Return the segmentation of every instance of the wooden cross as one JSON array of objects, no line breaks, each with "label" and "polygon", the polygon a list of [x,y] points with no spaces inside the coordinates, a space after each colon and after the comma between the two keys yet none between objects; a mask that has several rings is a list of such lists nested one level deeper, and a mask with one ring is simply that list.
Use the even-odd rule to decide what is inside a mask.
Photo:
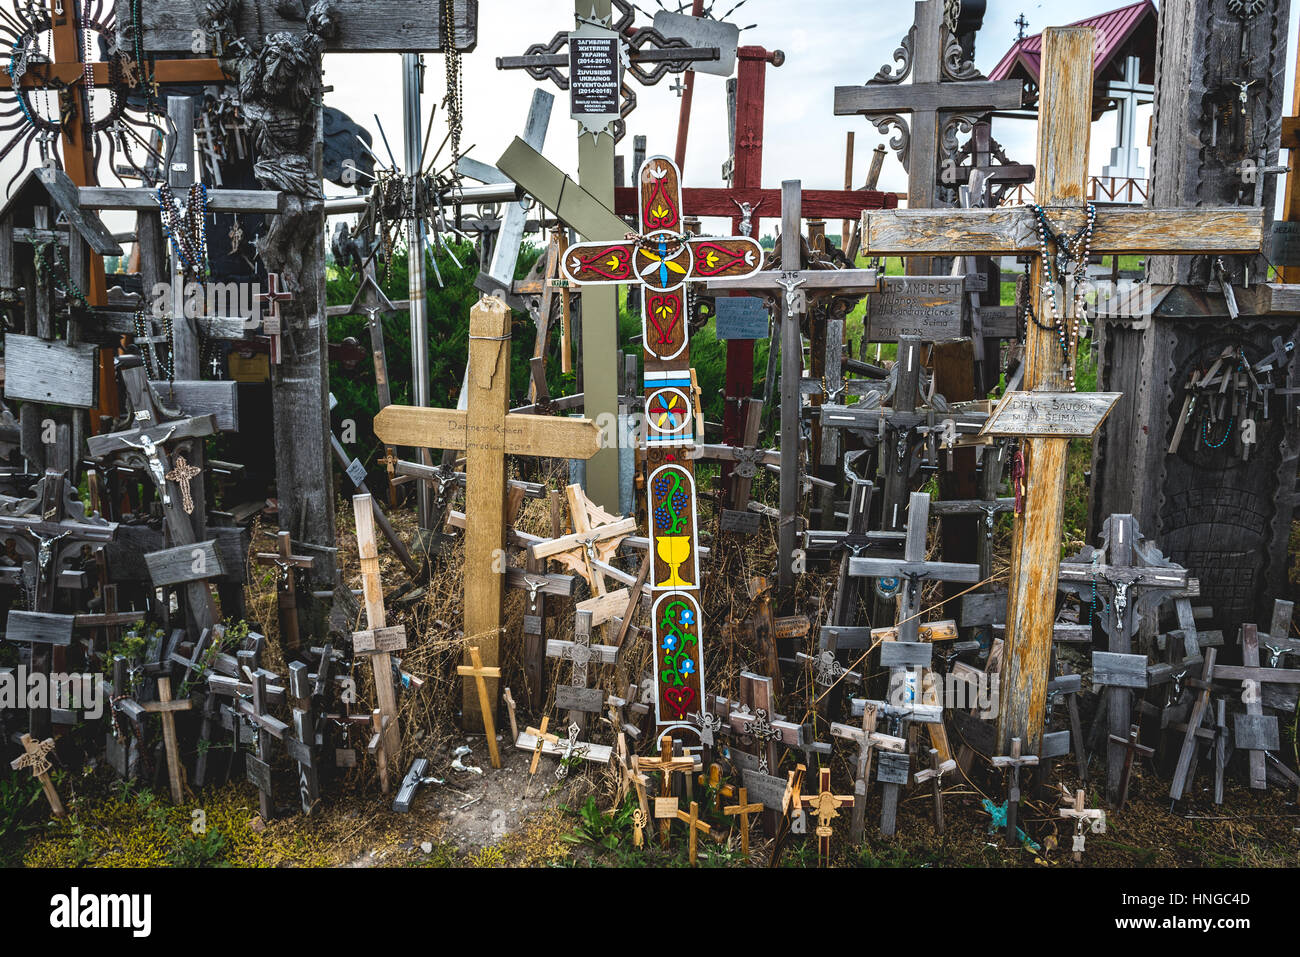
[{"label": "wooden cross", "polygon": [[488,693],[486,678],[500,678],[500,667],[484,667],[479,646],[471,645],[467,650],[472,664],[458,666],[457,673],[463,677],[473,677],[477,692],[487,742],[493,768],[501,768],[501,761],[495,733],[494,707]]},{"label": "wooden cross", "polygon": [[698,839],[700,831],[707,835],[711,833],[711,828],[707,822],[699,820],[699,809],[697,801],[689,801],[689,812],[678,808],[676,812],[676,819],[687,824],[689,837],[688,844],[688,857],[691,867],[698,866],[697,857]]},{"label": "wooden cross", "polygon": [[259,791],[259,810],[264,821],[270,821],[275,815],[271,768],[271,739],[284,740],[288,735],[290,727],[269,713],[269,693],[268,678],[275,677],[272,673],[260,668],[254,672],[245,671],[251,688],[251,701],[236,696],[230,710],[237,716],[250,724],[254,730],[256,754],[245,754],[245,768],[247,780]]},{"label": "wooden cross", "polygon": [[[466,506],[467,519],[464,633],[478,647],[485,663],[491,667],[497,666],[505,572],[504,552],[505,472],[507,454],[587,460],[600,448],[598,426],[591,420],[507,414],[509,394],[510,311],[501,299],[484,296],[471,310],[467,407],[463,411],[391,405],[379,412],[374,421],[375,433],[385,444],[418,448],[466,449]],[[465,721],[471,726],[482,723],[478,695],[467,686],[462,693]],[[496,678],[488,682],[489,701],[496,699]]]},{"label": "wooden cross", "polygon": [[1108,735],[1108,740],[1112,745],[1117,745],[1123,749],[1124,755],[1122,770],[1120,776],[1117,809],[1122,811],[1127,801],[1133,763],[1135,754],[1150,757],[1154,755],[1154,749],[1139,744],[1139,725],[1133,724],[1125,736],[1113,734]]},{"label": "wooden cross", "polygon": [[[1027,436],[1023,444],[1028,469],[1024,510],[1017,527],[1011,575],[1011,593],[998,736],[1003,746],[1018,736],[1035,750],[1041,736],[1056,598],[1067,437]],[[1044,31],[1038,160],[1038,200],[1057,229],[1069,233],[1084,227],[1091,118],[1094,33],[1090,28],[1071,27]],[[865,212],[863,230],[865,255],[1003,255],[1038,252],[1040,242],[1031,210],[909,210],[902,212]],[[1262,244],[1262,211],[1238,208],[1161,210],[1114,206],[1098,212],[1090,250],[1093,254],[1256,252]],[[1074,363],[1074,345],[1063,358],[1057,331],[1029,323],[1023,389],[1060,389],[1066,384],[1065,367]],[[1034,262],[1032,284],[1043,291],[1034,307],[1039,318],[1052,316],[1041,262]]]},{"label": "wooden cross", "polygon": [[1037,766],[1039,757],[1032,755],[1021,755],[1021,740],[1013,737],[1010,748],[1010,754],[1003,756],[994,756],[991,760],[994,767],[1004,769],[1009,768],[1007,811],[1006,818],[1006,838],[1009,846],[1015,846],[1018,839],[1017,817],[1021,794],[1019,783],[1020,767],[1025,766]]},{"label": "wooden cross", "polygon": [[1084,789],[1078,789],[1074,796],[1072,805],[1059,810],[1059,818],[1074,820],[1074,832],[1072,845],[1073,859],[1077,862],[1081,861],[1085,845],[1084,827],[1086,823],[1093,833],[1105,833],[1106,823],[1104,810],[1085,808],[1086,801]]},{"label": "wooden cross", "polygon": [[11,768],[19,771],[30,768],[34,777],[40,781],[46,798],[55,817],[62,818],[67,816],[67,812],[55,788],[49,773],[51,766],[48,756],[55,749],[55,743],[52,737],[38,743],[28,734],[23,734],[20,740],[25,752],[22,756],[11,761]]},{"label": "wooden cross", "polygon": [[[217,431],[217,416],[212,414],[171,419],[162,407],[161,400],[148,380],[142,358],[137,355],[118,355],[115,363],[125,389],[132,414],[132,428],[122,432],[100,434],[87,438],[88,453],[96,460],[112,457],[142,466],[154,486],[161,501],[170,548],[160,554],[156,567],[150,567],[156,583],[183,586],[187,612],[199,632],[216,624],[219,618],[208,580],[223,573],[220,557],[212,542],[200,540],[190,515],[186,514],[173,499],[168,488],[169,455],[188,445],[192,460],[203,439]],[[195,548],[205,554],[204,562],[195,562]]]},{"label": "wooden cross", "polygon": [[929,752],[932,767],[917,772],[914,776],[915,783],[932,782],[936,833],[940,835],[944,834],[945,827],[944,823],[942,779],[945,774],[956,769],[957,765],[955,759],[941,760],[938,749],[931,748]]},{"label": "wooden cross", "polygon": [[742,854],[747,861],[750,855],[750,815],[759,813],[764,810],[764,804],[757,802],[749,803],[747,788],[742,786],[738,793],[738,804],[723,807],[723,813],[728,816],[738,817],[741,830],[741,838]]},{"label": "wooden cross", "polygon": [[817,821],[816,834],[819,840],[819,862],[821,866],[828,866],[830,857],[830,839],[833,833],[832,822],[838,816],[838,809],[844,805],[856,803],[856,795],[837,795],[833,793],[830,781],[830,768],[820,768],[818,790],[815,795],[803,795],[801,800],[813,813]]},{"label": "wooden cross", "polygon": [[[294,734],[283,739],[286,749],[299,766],[298,785],[300,800],[304,814],[312,815],[320,799],[316,723],[312,700],[316,683],[310,673],[310,666],[304,662],[291,662],[289,666],[289,696],[292,700],[292,719]],[[322,656],[321,672],[329,669],[331,648],[327,645]]]},{"label": "wooden cross", "polygon": [[[387,630],[385,606],[380,576],[371,495],[354,495],[353,502],[365,607],[369,630],[372,635]],[[391,651],[377,646],[371,657],[372,671],[379,712],[385,720],[378,728],[384,739],[386,753],[395,757],[400,753],[401,741],[396,704],[396,694],[392,676]],[[380,779],[384,782],[383,793],[387,795],[386,774]]]},{"label": "wooden cross", "polygon": [[700,580],[694,463],[689,453],[696,443],[697,405],[690,366],[687,285],[719,278],[751,276],[761,268],[763,250],[747,236],[717,239],[692,237],[684,230],[680,171],[670,158],[660,156],[647,159],[638,172],[640,231],[631,241],[576,244],[568,249],[563,265],[566,278],[580,285],[633,284],[642,290],[645,399],[648,410],[669,403],[682,413],[647,425],[645,482],[650,529],[652,624],[657,688],[656,721],[662,733],[673,727],[694,730],[684,718],[703,701],[703,611],[698,599]]},{"label": "wooden cross", "polygon": [[1187,685],[1196,692],[1191,711],[1186,723],[1184,738],[1172,778],[1170,792],[1171,800],[1176,803],[1184,796],[1187,786],[1194,776],[1193,765],[1197,748],[1197,734],[1200,729],[1210,703],[1216,671],[1217,648],[1209,647],[1205,651],[1201,677],[1185,679]]},{"label": "wooden cross", "polygon": [[[658,771],[661,776],[660,796],[664,798],[673,797],[673,774],[679,772],[688,772],[695,769],[696,759],[692,756],[675,757],[673,753],[673,741],[668,737],[664,736],[660,738],[660,754],[657,758],[639,757],[636,765],[638,771]],[[660,820],[660,833],[662,846],[667,848],[669,836],[670,819],[665,818]]]},{"label": "wooden cross", "polygon": [[180,756],[175,723],[175,713],[179,711],[189,711],[193,706],[193,701],[189,697],[173,701],[170,676],[162,675],[157,678],[158,700],[139,702],[144,711],[161,715],[167,759],[169,780],[173,803],[179,805],[184,801],[183,782],[184,771]]},{"label": "wooden cross", "polygon": [[1248,751],[1250,786],[1256,789],[1267,788],[1266,753],[1278,749],[1280,742],[1278,717],[1263,714],[1263,687],[1264,683],[1300,685],[1300,669],[1261,668],[1260,663],[1258,627],[1252,623],[1244,623],[1241,628],[1242,666],[1219,666],[1214,674],[1216,678],[1228,680],[1241,680],[1243,688],[1241,698],[1245,705],[1245,714],[1235,715],[1234,740],[1237,749]]},{"label": "wooden cross", "polygon": [[[863,87],[836,87],[834,115],[865,115],[883,134],[892,127],[900,134],[891,142],[909,175],[908,210],[916,210],[936,207],[940,152],[943,142],[955,139],[958,125],[991,110],[1014,110],[1022,105],[1022,83],[1014,80],[990,82],[961,57],[960,44],[944,19],[944,0],[918,0],[911,32],[895,58],[902,61],[897,68],[886,65]],[[912,258],[908,265],[909,275],[927,275],[931,271],[929,259]],[[910,74],[911,84],[902,85]]]},{"label": "wooden cross", "polygon": [[[1135,518],[1130,515],[1112,515],[1107,518],[1101,533],[1103,547],[1099,551],[1088,546],[1077,556],[1059,564],[1059,585],[1062,590],[1075,593],[1090,603],[1090,618],[1100,600],[1109,600],[1109,612],[1101,618],[1102,629],[1109,635],[1109,655],[1129,656],[1141,617],[1154,613],[1160,601],[1197,587],[1185,569],[1170,562],[1149,542],[1144,542]],[[1131,686],[1112,682],[1108,687],[1105,706],[1111,740],[1107,752],[1107,796],[1113,802],[1118,801],[1123,762],[1122,750],[1116,742],[1122,742],[1130,724]],[[1146,671],[1143,663],[1140,686],[1146,686]]]},{"label": "wooden cross", "polygon": [[253,561],[260,566],[274,566],[278,569],[277,584],[277,603],[282,649],[286,655],[294,655],[300,650],[301,642],[299,631],[296,582],[294,568],[312,568],[314,564],[313,556],[294,554],[290,532],[283,529],[277,532],[277,551],[273,553],[257,552]]},{"label": "wooden cross", "polygon": [[267,277],[268,290],[257,297],[258,304],[270,303],[270,310],[261,316],[262,333],[270,339],[270,361],[275,365],[279,365],[281,361],[282,318],[280,311],[280,303],[294,300],[293,293],[280,288],[281,277],[278,273],[268,272]]},{"label": "wooden cross", "polygon": [[529,773],[530,777],[536,773],[545,742],[549,742],[554,745],[558,745],[559,741],[558,736],[548,733],[547,729],[550,719],[548,715],[543,715],[540,728],[527,727],[524,732],[535,737],[535,744],[532,750],[532,757],[529,767]]},{"label": "wooden cross", "polygon": [[851,819],[850,840],[855,845],[860,843],[863,835],[867,794],[870,786],[871,763],[874,749],[879,748],[899,752],[906,752],[907,744],[905,739],[882,734],[876,731],[878,710],[874,704],[868,703],[863,710],[861,729],[838,723],[831,724],[831,736],[855,742],[858,746],[855,770],[855,800]]},{"label": "wooden cross", "polygon": [[[760,399],[743,399],[742,432],[738,446],[707,444],[697,446],[697,458],[731,463],[721,516],[721,531],[739,531],[748,535],[757,525],[757,520],[750,526],[746,520],[752,484],[761,466],[780,465],[781,455],[780,451],[763,449],[759,445],[764,402]],[[732,512],[740,514],[727,517]]]},{"label": "wooden cross", "polygon": [[[797,512],[800,489],[799,475],[802,356],[801,323],[809,312],[810,297],[829,294],[844,295],[864,292],[877,286],[876,270],[803,269],[802,190],[800,181],[793,180],[782,183],[781,271],[766,271],[747,278],[721,277],[709,280],[709,293],[765,290],[778,295],[781,306],[781,343],[782,369],[780,410],[781,416],[781,464],[778,587],[791,587],[795,577],[794,553],[798,532]],[[837,341],[843,334],[828,329],[828,339]]]},{"label": "wooden cross", "polygon": [[849,574],[854,576],[893,579],[898,582],[898,641],[915,642],[919,636],[921,624],[921,582],[938,580],[975,583],[981,580],[979,566],[955,563],[925,561],[930,501],[928,492],[911,493],[907,516],[906,536],[902,560],[867,557],[850,558]]}]

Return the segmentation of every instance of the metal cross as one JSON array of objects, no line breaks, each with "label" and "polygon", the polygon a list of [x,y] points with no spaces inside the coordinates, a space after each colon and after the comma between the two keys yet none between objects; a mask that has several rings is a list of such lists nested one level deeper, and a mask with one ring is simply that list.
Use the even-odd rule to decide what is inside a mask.
[{"label": "metal cross", "polygon": [[578,736],[581,728],[575,723],[571,723],[568,727],[568,738],[564,741],[565,746],[555,776],[558,781],[564,780],[567,776],[571,762],[576,759],[584,758],[589,748],[587,743],[579,741]]},{"label": "metal cross", "polygon": [[155,443],[147,434],[142,434],[138,443],[126,437],[122,439],[123,443],[144,453],[147,465],[160,491],[164,508],[170,507],[171,503],[170,497],[167,491],[167,476],[160,457],[162,453],[159,446],[168,441],[175,430],[174,426]]},{"label": "metal cross", "polygon": [[176,455],[173,469],[166,473],[166,479],[177,484],[180,489],[182,501],[182,508],[186,514],[192,514],[194,507],[194,502],[191,490],[191,480],[202,473],[201,469],[188,463],[184,456]]},{"label": "metal cross", "polygon": [[[743,733],[758,741],[764,746],[781,737],[780,731],[772,726],[769,720],[767,708],[758,708],[754,713],[754,718],[743,725]],[[767,774],[769,770],[766,751],[760,751],[759,772]]]}]

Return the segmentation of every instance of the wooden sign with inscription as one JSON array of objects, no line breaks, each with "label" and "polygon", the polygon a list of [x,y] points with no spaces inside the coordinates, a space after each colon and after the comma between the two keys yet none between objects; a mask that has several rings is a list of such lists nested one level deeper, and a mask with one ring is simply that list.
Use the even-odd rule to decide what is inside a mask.
[{"label": "wooden sign with inscription", "polygon": [[352,636],[354,653],[359,654],[389,653],[407,649],[407,640],[404,626],[397,625],[374,629],[354,632]]},{"label": "wooden sign with inscription", "polygon": [[769,315],[763,298],[749,296],[719,296],[715,303],[715,335],[718,340],[753,340],[769,338]]},{"label": "wooden sign with inscription", "polygon": [[761,526],[759,514],[755,512],[723,509],[720,515],[720,531],[725,532],[746,535],[752,535],[757,533]]},{"label": "wooden sign with inscription", "polygon": [[807,636],[811,626],[811,621],[806,614],[773,619],[773,633],[776,638],[787,639]]},{"label": "wooden sign with inscription", "polygon": [[1300,222],[1276,222],[1273,228],[1271,262],[1275,267],[1295,267],[1300,266]]},{"label": "wooden sign with inscription", "polygon": [[579,685],[558,684],[556,688],[555,708],[559,709],[597,714],[601,713],[604,709],[604,692],[600,687],[590,688]]},{"label": "wooden sign with inscription", "polygon": [[1009,392],[997,405],[980,434],[987,436],[1047,437],[1065,438],[1092,437],[1124,393],[1070,393],[1035,391],[1031,392]]},{"label": "wooden sign with inscription", "polygon": [[892,341],[903,335],[916,335],[927,341],[942,341],[960,338],[963,334],[962,317],[962,303],[965,285],[962,277],[891,277],[880,280],[880,291],[867,296],[869,337],[871,341]]},{"label": "wooden sign with inscription", "polygon": [[668,797],[656,797],[654,800],[654,815],[655,819],[668,819],[675,818],[678,810],[678,798],[674,796]]}]

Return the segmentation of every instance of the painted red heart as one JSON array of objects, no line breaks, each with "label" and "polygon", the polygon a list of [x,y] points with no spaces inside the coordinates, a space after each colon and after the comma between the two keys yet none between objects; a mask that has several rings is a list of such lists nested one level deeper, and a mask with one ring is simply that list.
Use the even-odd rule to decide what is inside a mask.
[{"label": "painted red heart", "polygon": [[675,718],[684,718],[687,713],[687,709],[693,704],[696,694],[694,688],[689,686],[665,689],[663,693],[664,700],[676,711]]}]

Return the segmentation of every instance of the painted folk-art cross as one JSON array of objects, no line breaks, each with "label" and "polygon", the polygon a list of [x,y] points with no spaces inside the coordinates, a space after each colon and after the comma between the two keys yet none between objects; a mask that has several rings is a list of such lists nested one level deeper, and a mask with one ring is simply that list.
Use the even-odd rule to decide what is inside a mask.
[{"label": "painted folk-art cross", "polygon": [[638,173],[640,232],[622,242],[582,243],[570,247],[563,266],[566,277],[577,285],[638,284],[642,292],[645,399],[648,413],[645,427],[648,509],[650,529],[652,620],[656,684],[656,724],[662,733],[676,729],[698,733],[686,716],[699,709],[704,698],[703,630],[694,467],[696,407],[690,362],[686,288],[688,283],[751,276],[762,267],[762,248],[746,236],[719,239],[690,237],[683,227],[680,172],[671,159],[660,156],[647,159]]},{"label": "painted folk-art cross", "polygon": [[11,762],[11,768],[20,771],[29,768],[33,775],[40,781],[46,798],[50,805],[53,815],[57,818],[67,817],[67,812],[49,774],[51,763],[48,756],[54,749],[55,743],[52,737],[38,743],[28,734],[22,734],[21,741],[25,753]]},{"label": "painted folk-art cross", "polygon": [[[485,665],[497,666],[506,571],[505,552],[506,454],[588,460],[600,447],[600,432],[592,420],[509,414],[510,310],[500,298],[483,296],[471,310],[467,404],[464,411],[391,405],[379,412],[374,421],[375,435],[386,444],[411,448],[466,449],[466,557],[464,633],[479,649]],[[467,684],[463,690],[463,709],[468,724],[481,725],[478,693]],[[489,698],[495,702],[497,679],[488,680]]]},{"label": "painted folk-art cross", "polygon": [[[1258,252],[1262,244],[1262,211],[1242,207],[1162,210],[1130,207],[1086,208],[1095,34],[1091,28],[1069,27],[1044,31],[1037,170],[1041,218],[1031,209],[908,210],[864,213],[862,234],[864,255],[963,256],[1026,254],[1033,257],[1032,286],[1040,291],[1033,306],[1037,321],[1028,323],[1023,389],[1051,392],[1072,391],[1072,373],[1078,342],[1077,328],[1058,304],[1063,267],[1087,261],[1080,246],[1067,241],[1077,233],[1082,239],[1093,219],[1089,253],[1105,254]],[[1044,429],[1020,431],[1027,469],[1024,509],[1016,524],[998,734],[1002,749],[1019,736],[1030,751],[1038,748],[1043,725],[1055,612],[1068,436]],[[1091,435],[1094,413],[1072,412],[1074,432]]]}]

